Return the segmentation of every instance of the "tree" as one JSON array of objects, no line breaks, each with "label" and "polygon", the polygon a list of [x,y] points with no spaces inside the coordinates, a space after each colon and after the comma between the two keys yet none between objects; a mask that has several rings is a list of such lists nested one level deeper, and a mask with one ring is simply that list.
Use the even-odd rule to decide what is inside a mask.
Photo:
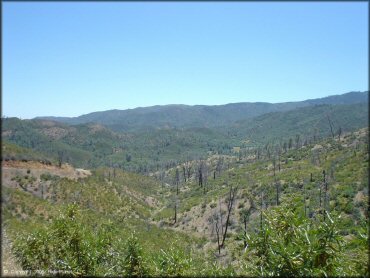
[{"label": "tree", "polygon": [[185,184],[187,180],[186,172],[186,169],[184,165],[182,167],[183,173],[183,177]]},{"label": "tree", "polygon": [[225,240],[227,235],[227,231],[229,226],[231,213],[235,199],[235,196],[237,191],[237,187],[235,188],[234,189],[231,185],[228,197],[227,206],[227,216],[225,226],[225,228],[222,240],[221,247],[224,247]]},{"label": "tree", "polygon": [[301,135],[297,134],[295,139],[296,145],[296,149],[300,148],[299,147],[300,141],[300,136]]},{"label": "tree", "polygon": [[342,129],[343,128],[339,127],[338,132],[338,139],[340,142],[341,137],[340,139],[342,133]]},{"label": "tree", "polygon": [[58,153],[58,166],[60,169],[65,158],[65,151],[63,150],[59,150]]},{"label": "tree", "polygon": [[260,202],[260,229],[263,230],[263,216],[264,200],[264,193],[262,189],[261,193]]},{"label": "tree", "polygon": [[330,131],[333,138],[335,137],[333,129],[333,124],[328,113],[326,114],[330,128]]},{"label": "tree", "polygon": [[178,223],[177,222],[177,217],[178,205],[179,199],[178,201],[178,196],[176,196],[178,195],[174,196],[173,200],[174,214],[174,224]]},{"label": "tree", "polygon": [[184,163],[184,167],[186,172],[187,180],[191,180],[190,179],[192,173],[191,172],[192,169],[191,162],[192,161],[188,160]]},{"label": "tree", "polygon": [[277,206],[281,203],[279,201],[280,189],[280,183],[276,181],[275,180],[276,195],[276,204]]},{"label": "tree", "polygon": [[285,154],[287,151],[287,144],[288,143],[284,142],[283,147]]},{"label": "tree", "polygon": [[207,181],[208,170],[205,161],[201,160],[200,159],[198,166],[198,185],[202,187],[206,185]]},{"label": "tree", "polygon": [[221,252],[220,235],[220,225],[222,228],[222,222],[221,220],[219,225],[219,219],[220,219],[217,215],[215,218],[215,230],[217,238],[218,250],[219,255]]},{"label": "tree", "polygon": [[288,149],[290,150],[292,148],[293,144],[293,139],[291,138],[289,138]]},{"label": "tree", "polygon": [[243,243],[245,249],[247,246],[247,224],[249,220],[249,218],[253,211],[255,209],[253,200],[251,198],[250,201],[251,203],[249,208],[247,209],[243,209],[239,212],[240,214],[240,216],[243,222],[244,229],[244,233],[243,237],[244,241]]},{"label": "tree", "polygon": [[327,210],[328,194],[328,184],[326,178],[326,173],[324,169],[323,172],[323,177],[324,193],[324,221],[325,219]]},{"label": "tree", "polygon": [[224,161],[223,157],[219,157],[217,161],[216,170],[219,176],[220,176],[221,172],[223,167]]},{"label": "tree", "polygon": [[179,170],[180,169],[176,168],[175,177],[176,192],[177,196],[179,193],[179,189],[180,177]]}]

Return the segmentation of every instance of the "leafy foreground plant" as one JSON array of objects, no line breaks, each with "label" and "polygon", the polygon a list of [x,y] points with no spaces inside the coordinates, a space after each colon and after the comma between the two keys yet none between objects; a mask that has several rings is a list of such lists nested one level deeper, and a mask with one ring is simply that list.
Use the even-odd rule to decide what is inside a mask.
[{"label": "leafy foreground plant", "polygon": [[[311,219],[304,216],[303,209],[299,204],[300,197],[290,197],[289,200],[285,200],[281,206],[275,207],[264,213],[264,220],[263,227],[255,236],[247,235],[247,239],[249,246],[245,255],[246,261],[244,268],[249,271],[254,275],[263,276],[323,276],[364,275],[364,268],[360,269],[349,265],[349,261],[344,252],[345,243],[337,227],[340,218],[333,216],[326,212],[326,219],[320,214]],[[352,262],[354,266],[359,262]],[[362,264],[367,264],[365,259]]]},{"label": "leafy foreground plant", "polygon": [[98,275],[106,272],[114,260],[118,251],[113,248],[112,241],[113,236],[111,223],[101,225],[99,231],[95,232],[87,227],[82,225],[79,212],[76,205],[71,205],[63,212],[48,227],[41,227],[36,231],[29,235],[18,235],[17,239],[15,240],[13,250],[23,269],[33,272],[43,271],[47,272],[54,271],[76,275],[82,275],[87,274]]},{"label": "leafy foreground plant", "polygon": [[93,228],[84,224],[83,216],[76,205],[69,205],[58,217],[45,227],[40,227],[32,233],[27,235],[18,235],[13,245],[13,251],[24,270],[30,271],[30,274],[49,274],[87,276],[133,276],[137,277],[148,276],[177,276],[222,275],[234,273],[230,268],[224,268],[214,263],[210,264],[204,259],[189,251],[185,251],[175,243],[165,250],[161,249],[159,255],[151,256],[142,247],[135,234],[131,234],[125,241],[121,241],[120,234],[111,222],[105,223]]}]

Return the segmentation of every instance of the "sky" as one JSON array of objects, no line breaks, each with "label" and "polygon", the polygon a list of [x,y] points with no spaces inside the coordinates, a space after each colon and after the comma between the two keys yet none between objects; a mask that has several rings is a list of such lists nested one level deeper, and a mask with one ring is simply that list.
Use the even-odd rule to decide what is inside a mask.
[{"label": "sky", "polygon": [[296,101],[355,91],[368,91],[368,2],[262,2],[205,2],[201,3],[183,2],[138,2],[82,2],[78,3],[64,2],[31,2],[2,2],[2,116],[10,117],[31,118],[38,116],[78,116],[89,112],[170,104],[197,104],[214,105],[239,102],[276,102]]}]

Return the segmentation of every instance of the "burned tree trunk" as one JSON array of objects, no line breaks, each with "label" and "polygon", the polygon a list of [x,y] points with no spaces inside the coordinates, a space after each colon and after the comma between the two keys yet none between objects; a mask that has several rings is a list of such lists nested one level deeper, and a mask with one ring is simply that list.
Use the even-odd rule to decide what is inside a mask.
[{"label": "burned tree trunk", "polygon": [[[218,249],[218,250],[219,255],[221,251],[220,238],[220,229],[218,225],[218,219],[216,219],[215,228],[217,237]],[[222,228],[222,224],[221,222],[221,226]]]},{"label": "burned tree trunk", "polygon": [[260,228],[262,232],[263,229],[263,214],[264,198],[264,193],[265,192],[261,191],[261,203],[260,218]]},{"label": "burned tree trunk", "polygon": [[323,176],[324,192],[324,220],[326,219],[327,203],[327,192],[328,190],[326,178],[326,173],[324,169],[323,172]]},{"label": "burned tree trunk", "polygon": [[228,226],[229,226],[230,217],[233,205],[235,199],[235,195],[237,190],[237,188],[233,189],[232,186],[231,186],[229,194],[228,203],[228,212],[226,221],[225,225],[225,229],[222,240],[221,247],[224,247],[225,240],[227,235]]},{"label": "burned tree trunk", "polygon": [[178,223],[177,222],[177,203],[175,200],[174,207],[174,224]]},{"label": "burned tree trunk", "polygon": [[179,188],[180,176],[178,168],[176,168],[175,179],[176,189],[176,193],[178,196],[179,192]]},{"label": "burned tree trunk", "polygon": [[335,135],[333,131],[333,124],[329,116],[329,114],[326,114],[329,124],[330,128],[331,134],[334,140]]},{"label": "burned tree trunk", "polygon": [[221,205],[221,201],[219,197],[219,213],[221,225],[220,224],[221,228],[221,232],[223,235],[223,223],[222,214]]},{"label": "burned tree trunk", "polygon": [[185,166],[182,166],[183,174],[184,181],[186,184],[187,179],[186,174],[186,170]]},{"label": "burned tree trunk", "polygon": [[280,187],[279,183],[277,182],[275,182],[276,192],[276,205],[278,206],[280,204],[279,201]]}]

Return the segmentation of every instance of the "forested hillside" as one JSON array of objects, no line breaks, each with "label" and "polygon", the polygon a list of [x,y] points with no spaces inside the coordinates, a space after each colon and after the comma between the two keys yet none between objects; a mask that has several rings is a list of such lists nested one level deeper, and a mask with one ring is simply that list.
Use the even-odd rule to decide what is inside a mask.
[{"label": "forested hillside", "polygon": [[38,162],[3,161],[3,196],[4,226],[13,245],[13,251],[22,268],[30,271],[54,269],[68,273],[94,275],[296,275],[363,275],[369,272],[366,263],[367,259],[368,137],[368,128],[356,132],[343,134],[341,138],[321,140],[307,146],[296,146],[286,150],[277,148],[263,150],[258,154],[251,150],[243,156],[212,156],[205,160],[195,160],[148,177],[129,173],[113,168],[99,168],[84,176],[78,168],[74,172],[65,165],[48,166]]},{"label": "forested hillside", "polygon": [[41,119],[51,120],[71,124],[82,124],[92,122],[102,124],[116,131],[130,131],[154,129],[159,128],[181,128],[204,127],[216,127],[230,124],[239,120],[249,119],[266,113],[292,110],[297,108],[321,104],[335,105],[342,104],[351,104],[368,102],[368,92],[351,92],[346,94],[331,96],[319,99],[315,99],[297,102],[276,103],[276,104],[263,102],[249,103],[234,103],[230,104],[213,106],[199,105],[192,106],[186,105],[171,105],[147,107],[124,110],[112,110],[92,113],[73,118],[63,117],[41,117]]},{"label": "forested hillside", "polygon": [[349,131],[368,126],[368,102],[363,103],[348,105],[318,105],[297,109],[287,112],[282,112],[268,113],[249,120],[239,121],[230,129],[230,133],[233,132],[237,137],[246,139],[256,143],[265,143],[272,141],[295,139],[298,134],[303,142],[314,138],[336,136],[341,132]]},{"label": "forested hillside", "polygon": [[2,118],[2,192],[3,230],[6,234],[6,252],[11,254],[15,264],[30,275],[129,276],[368,276],[368,242],[369,208],[368,204],[369,154],[368,102],[342,104],[351,97],[357,99],[358,94],[329,98],[334,104],[321,104],[323,100],[310,100],[310,105],[282,111],[267,111],[255,117],[223,122],[218,126],[198,127],[162,127],[142,129],[140,121],[136,123],[141,128],[123,132],[98,123],[67,124],[44,119],[22,120],[15,118]]},{"label": "forested hillside", "polygon": [[[237,148],[261,147],[278,141],[282,144],[293,144],[297,139],[301,144],[306,144],[314,139],[336,136],[340,133],[353,131],[359,128],[368,126],[368,102],[343,105],[316,105],[299,108],[284,112],[267,113],[257,117],[217,127],[169,128],[160,128],[130,132],[116,132],[103,125],[95,123],[72,125],[46,120],[22,120],[15,118],[9,118],[3,119],[2,139],[7,142],[31,149],[47,156],[52,160],[59,160],[70,163],[77,167],[88,167],[109,166],[145,174],[164,168],[167,169],[177,163],[200,158],[215,154],[231,155]],[[19,159],[27,158],[27,154],[18,154]],[[140,127],[141,121],[135,124]],[[9,153],[5,152],[5,158]]]}]

